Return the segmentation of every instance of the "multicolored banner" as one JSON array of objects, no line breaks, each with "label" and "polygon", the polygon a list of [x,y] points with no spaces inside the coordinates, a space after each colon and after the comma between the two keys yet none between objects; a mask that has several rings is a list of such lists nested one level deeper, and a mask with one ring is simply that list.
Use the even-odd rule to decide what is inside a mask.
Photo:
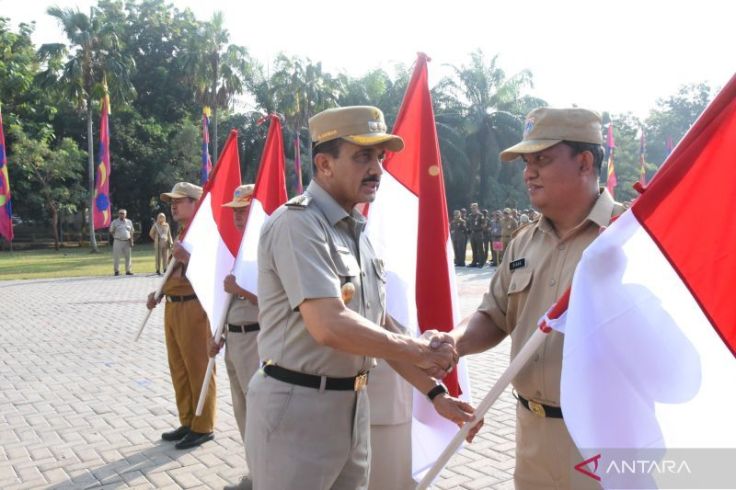
[{"label": "multicolored banner", "polygon": [[203,141],[202,146],[202,164],[200,174],[200,185],[204,186],[207,181],[212,168],[212,164],[209,152],[209,119],[211,112],[209,107],[205,106],[203,109],[202,126],[202,137]]},{"label": "multicolored banner", "polygon": [[616,179],[614,160],[615,145],[612,122],[608,125],[607,143],[608,161],[606,187],[611,195],[614,196],[614,189],[617,184],[617,177]]},{"label": "multicolored banner", "polygon": [[7,161],[5,147],[1,105],[0,107],[0,235],[9,241],[13,241],[12,209],[10,185],[7,167]]},{"label": "multicolored banner", "polygon": [[109,194],[109,184],[111,169],[109,146],[110,137],[109,126],[109,118],[110,110],[109,95],[106,94],[102,101],[100,125],[100,135],[98,157],[95,174],[95,193],[93,214],[94,220],[94,229],[109,228],[111,221],[111,214]]},{"label": "multicolored banner", "polygon": [[640,144],[639,158],[640,166],[640,173],[639,182],[642,186],[646,185],[646,174],[645,155],[645,151],[646,139],[644,129],[641,129]]},{"label": "multicolored banner", "polygon": [[297,129],[296,138],[294,143],[295,149],[294,166],[297,186],[296,187],[296,194],[303,194],[303,185],[301,167],[301,160],[300,135]]}]

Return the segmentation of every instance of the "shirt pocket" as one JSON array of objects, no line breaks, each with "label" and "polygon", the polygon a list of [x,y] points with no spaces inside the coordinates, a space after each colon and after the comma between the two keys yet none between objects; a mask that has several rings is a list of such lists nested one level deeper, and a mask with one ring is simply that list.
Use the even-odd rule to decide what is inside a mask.
[{"label": "shirt pocket", "polygon": [[511,273],[511,280],[507,291],[508,296],[511,297],[518,294],[526,292],[528,293],[528,290],[532,281],[532,270],[523,270]]},{"label": "shirt pocket", "polygon": [[[356,258],[352,254],[349,248],[339,246],[336,247],[337,253],[335,257],[335,264],[340,283],[342,298],[346,305],[350,306],[357,305],[357,298],[360,293],[361,283],[360,279],[361,270]],[[352,283],[352,290],[347,285]],[[357,307],[351,308],[357,311]]]},{"label": "shirt pocket", "polygon": [[507,308],[506,321],[507,331],[510,332],[514,330],[519,319],[518,315],[523,311],[530,292],[533,275],[532,270],[520,270],[512,273],[509,285],[507,291]]}]

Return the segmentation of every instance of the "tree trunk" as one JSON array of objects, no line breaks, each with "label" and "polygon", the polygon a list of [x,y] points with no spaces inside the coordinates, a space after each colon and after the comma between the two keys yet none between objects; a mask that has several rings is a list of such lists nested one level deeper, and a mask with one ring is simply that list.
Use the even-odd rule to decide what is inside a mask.
[{"label": "tree trunk", "polygon": [[95,184],[94,161],[93,133],[92,128],[92,113],[91,98],[88,98],[87,103],[87,127],[88,149],[88,165],[89,187],[89,202],[90,204],[88,216],[88,221],[90,236],[91,253],[98,253],[98,249],[96,241],[94,226],[94,204]]},{"label": "tree trunk", "polygon": [[213,82],[213,105],[212,109],[213,123],[213,157],[214,155],[213,165],[216,165],[218,160],[218,119],[217,115],[218,111],[218,106],[217,87],[219,76],[219,53],[216,57],[214,72],[215,74]]},{"label": "tree trunk", "polygon": [[54,248],[57,252],[59,249],[59,243],[58,220],[58,210],[56,206],[52,205],[50,207],[52,225],[54,237]]}]

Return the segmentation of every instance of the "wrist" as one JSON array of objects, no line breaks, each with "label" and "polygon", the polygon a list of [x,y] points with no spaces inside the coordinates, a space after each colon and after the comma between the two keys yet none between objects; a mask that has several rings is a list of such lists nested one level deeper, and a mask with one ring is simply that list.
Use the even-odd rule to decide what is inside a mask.
[{"label": "wrist", "polygon": [[433,403],[436,399],[442,395],[448,394],[447,388],[441,383],[435,386],[426,393],[426,395]]}]

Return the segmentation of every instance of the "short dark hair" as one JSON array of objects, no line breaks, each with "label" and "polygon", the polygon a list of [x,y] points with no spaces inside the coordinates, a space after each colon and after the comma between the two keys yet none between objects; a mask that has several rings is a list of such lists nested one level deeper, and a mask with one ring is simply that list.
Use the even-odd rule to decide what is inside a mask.
[{"label": "short dark hair", "polygon": [[598,175],[600,175],[602,163],[604,158],[604,150],[602,145],[589,143],[570,141],[565,140],[561,142],[571,149],[573,156],[577,155],[586,151],[591,152],[594,158],[594,167],[596,170]]},{"label": "short dark hair", "polygon": [[329,155],[334,158],[338,158],[342,144],[344,140],[340,138],[338,138],[331,140],[327,141],[317,144],[312,144],[312,167],[314,175],[318,174],[315,162],[315,156],[319,153],[324,153]]}]

